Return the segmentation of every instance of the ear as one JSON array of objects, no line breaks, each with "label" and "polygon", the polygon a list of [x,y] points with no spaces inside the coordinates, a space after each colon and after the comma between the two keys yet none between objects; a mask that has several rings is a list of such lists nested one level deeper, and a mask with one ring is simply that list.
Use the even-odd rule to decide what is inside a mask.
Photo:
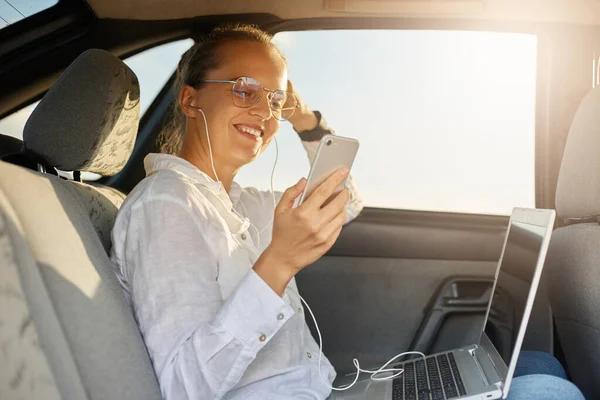
[{"label": "ear", "polygon": [[195,103],[196,90],[192,87],[186,84],[181,90],[179,94],[179,103],[181,107],[182,111],[187,117],[192,118],[196,118],[197,111],[188,107],[191,105],[197,106]]}]

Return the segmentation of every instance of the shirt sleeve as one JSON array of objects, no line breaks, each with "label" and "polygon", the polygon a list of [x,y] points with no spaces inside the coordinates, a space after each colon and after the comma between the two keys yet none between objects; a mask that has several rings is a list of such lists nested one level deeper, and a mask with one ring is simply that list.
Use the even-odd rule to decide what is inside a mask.
[{"label": "shirt sleeve", "polygon": [[235,386],[257,354],[293,314],[293,310],[251,269],[228,299],[223,301],[216,277],[218,273],[218,261],[211,238],[216,233],[208,218],[204,221],[183,201],[161,199],[142,203],[132,209],[125,239],[125,273],[136,318],[153,363],[164,397],[170,399],[220,399]]}]

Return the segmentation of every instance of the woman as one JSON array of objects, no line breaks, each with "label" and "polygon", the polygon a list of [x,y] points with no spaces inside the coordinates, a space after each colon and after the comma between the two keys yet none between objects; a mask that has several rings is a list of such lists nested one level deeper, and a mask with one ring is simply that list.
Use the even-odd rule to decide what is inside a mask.
[{"label": "woman", "polygon": [[[350,179],[346,189],[323,207],[335,187],[346,178],[348,171],[337,171],[298,208],[291,207],[304,188],[305,179],[273,198],[271,193],[249,188],[241,189],[233,180],[240,168],[256,159],[273,139],[282,120],[288,119],[300,135],[309,157],[313,156],[319,139],[327,130],[324,121],[304,104],[288,82],[286,61],[264,32],[247,25],[216,30],[185,53],[178,67],[174,123],[167,130],[166,149],[176,155],[152,154],[145,159],[147,176],[128,197],[120,211],[113,232],[112,258],[117,267],[117,274],[133,307],[137,321],[151,357],[165,399],[326,399],[331,389],[319,377],[318,359],[319,349],[307,327],[294,279],[296,273],[322,256],[334,243],[344,223],[356,217],[363,207]],[[322,377],[332,383],[336,372],[327,359],[323,358]]]}]

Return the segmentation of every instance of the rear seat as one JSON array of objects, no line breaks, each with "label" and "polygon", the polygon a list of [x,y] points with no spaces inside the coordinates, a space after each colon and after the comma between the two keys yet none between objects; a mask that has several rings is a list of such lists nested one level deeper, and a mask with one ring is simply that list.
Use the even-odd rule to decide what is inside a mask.
[{"label": "rear seat", "polygon": [[[140,334],[109,260],[110,232],[124,195],[111,188],[67,180],[0,161],[0,366],[0,399],[84,399],[97,400],[120,399],[161,399],[158,384]],[[139,121],[139,86],[134,73],[117,58],[102,50],[90,50],[83,54],[69,67],[36,108],[25,126],[22,159],[33,160],[48,170],[52,167],[68,171],[87,171],[111,176],[120,171],[131,154]]]}]

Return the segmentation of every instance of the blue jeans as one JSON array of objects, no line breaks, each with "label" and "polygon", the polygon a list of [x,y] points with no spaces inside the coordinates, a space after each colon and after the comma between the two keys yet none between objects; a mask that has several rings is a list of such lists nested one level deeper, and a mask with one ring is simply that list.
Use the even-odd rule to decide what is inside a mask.
[{"label": "blue jeans", "polygon": [[566,374],[563,368],[558,361],[554,357],[547,353],[531,351],[521,351],[515,373],[515,377],[511,383],[507,400],[585,400],[583,395],[575,385],[566,379]]}]

